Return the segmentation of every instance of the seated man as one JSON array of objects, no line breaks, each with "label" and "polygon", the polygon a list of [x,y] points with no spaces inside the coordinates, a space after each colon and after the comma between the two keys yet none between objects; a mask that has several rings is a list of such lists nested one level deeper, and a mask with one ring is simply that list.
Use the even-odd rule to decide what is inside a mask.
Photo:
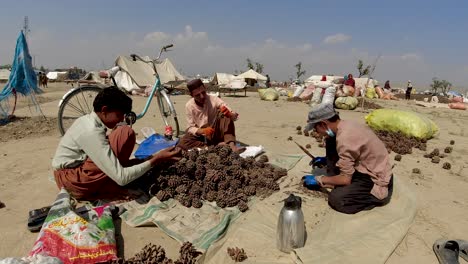
[{"label": "seated man", "polygon": [[318,186],[335,188],[329,193],[328,202],[332,208],[343,213],[352,214],[387,204],[390,200],[393,189],[393,177],[388,152],[384,144],[369,127],[350,121],[341,120],[331,104],[325,104],[318,107],[309,112],[307,130],[313,129],[322,136],[326,137],[326,158],[317,157],[312,161],[314,166],[319,165],[326,165],[333,176],[316,176],[310,175],[304,177],[304,184],[308,187]]},{"label": "seated man", "polygon": [[[102,90],[96,97],[93,103],[94,112],[78,118],[61,139],[52,162],[56,183],[59,188],[65,188],[74,198],[87,200],[108,199],[126,199],[129,195],[127,185],[133,182],[144,174],[154,166],[165,161],[175,161],[180,151],[174,147],[162,150],[145,161],[130,158],[136,139],[135,133],[130,126],[116,126],[123,121],[125,113],[131,112],[132,106],[132,100],[122,91],[115,87],[111,87]],[[106,133],[107,128],[113,129],[107,137]]]},{"label": "seated man", "polygon": [[200,79],[191,80],[187,85],[192,97],[186,104],[186,111],[188,127],[185,134],[180,140],[178,146],[185,150],[199,147],[205,147],[210,145],[227,144],[235,151],[241,151],[236,146],[236,142],[234,122],[238,119],[238,114],[234,112],[227,106],[223,100],[215,96],[207,95],[205,86]]}]

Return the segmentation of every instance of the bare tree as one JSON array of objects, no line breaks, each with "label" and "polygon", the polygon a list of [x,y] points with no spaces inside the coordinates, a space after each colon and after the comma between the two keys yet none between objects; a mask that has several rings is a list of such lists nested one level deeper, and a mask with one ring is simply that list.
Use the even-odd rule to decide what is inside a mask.
[{"label": "bare tree", "polygon": [[357,68],[359,72],[359,77],[366,76],[364,75],[369,75],[371,67],[371,65],[367,65],[365,68],[362,60],[358,60],[358,63]]},{"label": "bare tree", "polygon": [[249,58],[246,59],[247,63],[247,68],[250,69],[254,69],[254,65],[253,61]]},{"label": "bare tree", "polygon": [[295,66],[296,70],[297,68],[296,75],[296,76],[298,80],[302,77],[301,76],[305,75],[306,71],[304,70],[302,70],[302,62],[298,62]]},{"label": "bare tree", "polygon": [[255,68],[256,72],[257,72],[261,74],[262,72],[263,74],[263,71],[264,65],[258,62],[255,62],[256,70]]}]

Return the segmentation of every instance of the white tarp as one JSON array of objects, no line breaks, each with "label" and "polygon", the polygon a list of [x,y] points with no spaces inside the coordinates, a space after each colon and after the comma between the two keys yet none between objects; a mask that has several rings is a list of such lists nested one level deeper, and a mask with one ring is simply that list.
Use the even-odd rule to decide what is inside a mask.
[{"label": "white tarp", "polygon": [[225,73],[215,73],[211,82],[214,85],[218,85],[221,87],[223,87],[229,84],[235,77],[233,74]]},{"label": "white tarp", "polygon": [[[364,78],[354,78],[355,82],[355,87],[358,88],[365,89],[365,88],[369,87],[373,88],[376,85],[378,85],[378,81],[374,79]],[[367,84],[367,87],[366,86]]]},{"label": "white tarp", "polygon": [[104,80],[100,77],[98,72],[92,71],[90,71],[82,78],[78,81],[87,81],[99,83],[104,83]]},{"label": "white tarp", "polygon": [[258,73],[252,69],[249,69],[249,70],[237,76],[239,78],[249,79],[253,79],[259,81],[266,81],[267,79],[268,78]]},{"label": "white tarp", "polygon": [[8,81],[10,74],[11,73],[10,70],[6,69],[0,69],[0,81]]},{"label": "white tarp", "polygon": [[[312,75],[304,81],[306,84],[310,84],[319,81],[321,81],[323,75]],[[332,81],[336,79],[343,78],[343,76],[334,76],[326,75],[326,80],[328,81]]]},{"label": "white tarp", "polygon": [[[115,65],[119,66],[122,70],[116,74],[115,79],[119,87],[123,87],[129,92],[136,89],[139,89],[154,85],[155,81],[155,73],[152,64],[143,62],[138,60],[134,62],[130,57],[120,56],[115,60]],[[166,59],[156,64],[156,69],[159,75],[162,84],[168,84],[176,82],[184,81],[185,79],[175,68],[169,59]],[[147,56],[142,58],[149,61],[151,59]]]},{"label": "white tarp", "polygon": [[52,72],[48,72],[46,75],[49,80],[61,80],[66,78],[67,74],[67,72],[58,72],[54,71]]}]

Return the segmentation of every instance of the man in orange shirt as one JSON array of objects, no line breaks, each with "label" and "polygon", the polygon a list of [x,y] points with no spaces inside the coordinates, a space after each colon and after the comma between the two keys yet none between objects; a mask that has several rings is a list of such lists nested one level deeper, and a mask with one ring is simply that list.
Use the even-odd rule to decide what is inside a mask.
[{"label": "man in orange shirt", "polygon": [[204,147],[211,145],[227,144],[234,150],[238,152],[242,150],[236,146],[236,142],[234,122],[238,119],[238,113],[232,111],[223,100],[215,96],[208,95],[205,87],[203,83],[200,79],[194,79],[187,84],[189,90],[192,97],[186,104],[186,112],[188,127],[185,134],[180,140],[178,146],[185,150]]}]

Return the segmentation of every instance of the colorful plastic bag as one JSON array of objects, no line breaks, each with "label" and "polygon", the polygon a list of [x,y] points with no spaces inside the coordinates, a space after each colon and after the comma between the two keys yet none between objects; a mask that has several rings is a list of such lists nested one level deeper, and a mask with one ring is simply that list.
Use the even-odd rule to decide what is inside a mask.
[{"label": "colorful plastic bag", "polygon": [[56,257],[63,261],[64,264],[80,264],[102,262],[117,258],[117,253],[114,226],[110,209],[108,205],[93,208],[83,217],[74,212],[70,203],[70,196],[66,190],[62,188],[49,212],[31,252],[30,256],[40,255]]},{"label": "colorful plastic bag", "polygon": [[376,109],[365,117],[366,122],[373,130],[381,131],[400,132],[405,135],[415,137],[421,139],[428,139],[433,137],[439,130],[436,124],[428,118],[420,114],[413,112],[390,109]]}]

